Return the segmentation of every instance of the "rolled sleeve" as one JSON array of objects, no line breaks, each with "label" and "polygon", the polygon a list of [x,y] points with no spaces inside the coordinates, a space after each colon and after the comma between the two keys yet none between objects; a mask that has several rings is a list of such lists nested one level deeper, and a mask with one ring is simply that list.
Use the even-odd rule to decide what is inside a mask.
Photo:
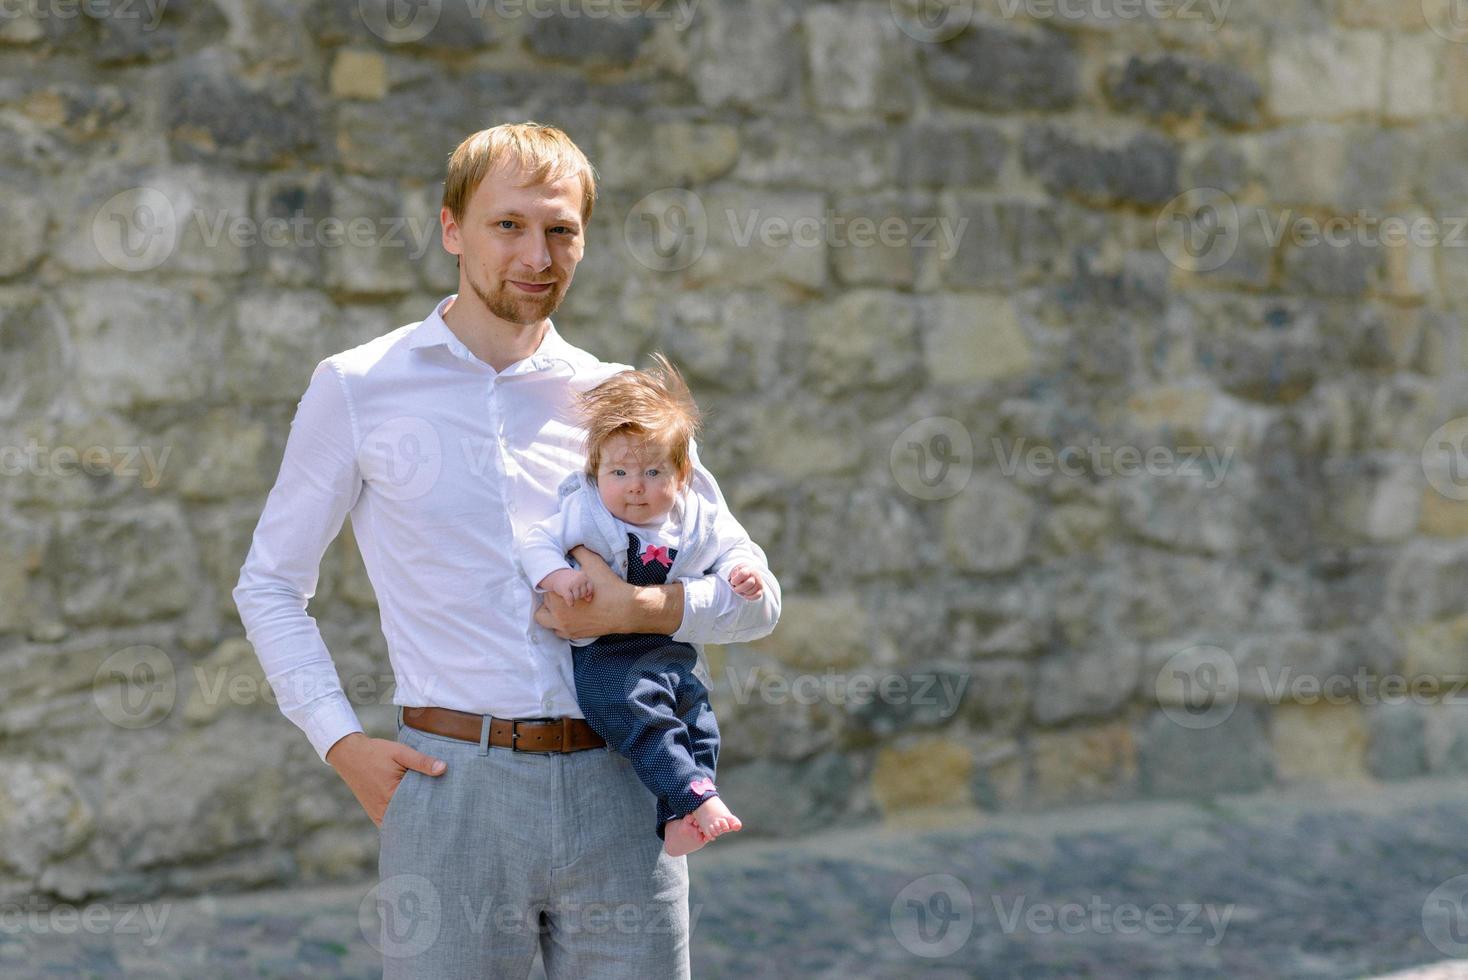
[{"label": "rolled sleeve", "polygon": [[769,635],[778,623],[781,604],[780,586],[774,575],[765,567],[756,567],[764,585],[762,596],[753,600],[745,599],[737,595],[727,581],[717,574],[710,574],[700,578],[683,580],[684,607],[682,623],[671,639],[684,642],[720,644],[752,641]]}]

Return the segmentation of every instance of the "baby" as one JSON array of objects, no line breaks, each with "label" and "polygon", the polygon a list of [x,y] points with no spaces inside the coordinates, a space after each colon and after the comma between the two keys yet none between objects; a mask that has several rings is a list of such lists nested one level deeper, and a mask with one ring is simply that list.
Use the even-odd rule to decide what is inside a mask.
[{"label": "baby", "polygon": [[[561,483],[559,513],[530,527],[518,545],[522,567],[537,592],[555,592],[569,603],[590,599],[594,588],[585,573],[573,567],[566,553],[580,544],[599,554],[618,574],[634,585],[650,585],[717,572],[746,601],[763,595],[760,561],[737,522],[725,521],[716,529],[720,498],[711,481],[692,466],[688,446],[700,423],[699,412],[679,372],[659,353],[656,371],[624,371],[579,396],[587,432],[587,466]],[[628,757],[640,779],[658,799],[656,831],[669,855],[687,854],[742,824],[720,798],[714,780],[720,737],[706,687],[693,673],[699,654],[694,646],[657,634],[612,634],[571,641],[577,701],[590,726],[615,750]]]}]

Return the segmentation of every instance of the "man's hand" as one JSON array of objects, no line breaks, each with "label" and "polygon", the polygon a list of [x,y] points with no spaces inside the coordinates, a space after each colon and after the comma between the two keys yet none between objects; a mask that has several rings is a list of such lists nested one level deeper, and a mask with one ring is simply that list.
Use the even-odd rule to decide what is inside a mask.
[{"label": "man's hand", "polygon": [[583,546],[577,546],[571,553],[589,580],[592,598],[571,604],[554,592],[544,593],[542,605],[535,612],[536,623],[553,630],[562,640],[595,637],[611,633],[633,631],[628,628],[634,617],[636,588],[617,576],[601,557]]},{"label": "man's hand", "polygon": [[381,829],[383,815],[405,772],[409,769],[433,776],[441,775],[446,768],[446,763],[395,741],[368,737],[364,733],[354,732],[337,741],[327,752],[326,760],[345,781],[376,826]]}]

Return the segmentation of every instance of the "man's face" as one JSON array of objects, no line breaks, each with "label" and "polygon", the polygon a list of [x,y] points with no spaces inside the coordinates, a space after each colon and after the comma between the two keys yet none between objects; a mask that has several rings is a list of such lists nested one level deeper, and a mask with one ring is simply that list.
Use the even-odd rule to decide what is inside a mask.
[{"label": "man's face", "polygon": [[470,197],[461,221],[455,219],[448,207],[441,210],[444,248],[460,257],[460,293],[469,288],[493,315],[512,324],[533,326],[551,315],[562,303],[584,250],[584,231],[581,220],[582,197],[579,180],[571,176],[551,183],[520,186],[526,178],[522,171],[496,168],[487,174]]}]

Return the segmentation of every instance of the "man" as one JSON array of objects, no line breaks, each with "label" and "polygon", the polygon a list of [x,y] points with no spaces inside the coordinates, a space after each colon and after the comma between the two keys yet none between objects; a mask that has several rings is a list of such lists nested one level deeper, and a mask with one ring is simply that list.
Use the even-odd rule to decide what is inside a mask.
[{"label": "man", "polygon": [[[594,600],[572,606],[550,593],[539,608],[513,557],[515,536],[557,509],[556,487],[585,460],[571,397],[628,366],[604,363],[562,339],[549,319],[571,286],[595,200],[594,171],[578,147],[559,129],[528,123],[486,129],[467,138],[450,157],[441,216],[443,245],[460,260],[459,289],[426,318],[320,362],[297,409],[276,484],[269,495],[234,594],[245,627],[283,710],[342,777],[381,832],[379,901],[386,977],[514,977],[528,974],[538,942],[549,977],[679,977],[689,972],[686,858],[669,856],[647,825],[656,803],[625,758],[607,750],[577,709],[568,639],[614,632],[654,632],[692,643],[742,641],[769,634],[780,615],[780,588],[756,544],[765,598],[744,601],[717,575],[665,586],[631,587],[585,548],[573,553],[594,582]],[[316,588],[320,558],[348,513],[379,604],[400,706],[396,741],[364,734],[306,605]]]}]

